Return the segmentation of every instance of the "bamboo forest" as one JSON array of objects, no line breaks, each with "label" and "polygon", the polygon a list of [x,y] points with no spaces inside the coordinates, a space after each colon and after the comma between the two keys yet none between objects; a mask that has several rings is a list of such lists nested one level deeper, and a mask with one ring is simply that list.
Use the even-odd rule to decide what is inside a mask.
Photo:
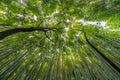
[{"label": "bamboo forest", "polygon": [[120,0],[0,0],[0,80],[120,80]]}]

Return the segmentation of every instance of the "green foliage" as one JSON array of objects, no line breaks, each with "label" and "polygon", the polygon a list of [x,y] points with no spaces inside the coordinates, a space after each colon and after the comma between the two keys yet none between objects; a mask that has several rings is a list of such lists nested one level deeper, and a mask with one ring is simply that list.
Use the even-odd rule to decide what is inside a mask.
[{"label": "green foliage", "polygon": [[[120,73],[115,69],[95,50],[90,46],[85,37],[84,31],[89,41],[102,53],[109,59],[119,68],[120,64],[120,14],[119,16],[120,10],[120,0],[0,0],[0,32],[16,28],[29,28],[33,27],[38,28],[56,28],[56,30],[48,31],[46,32],[42,31],[24,32],[20,32],[9,36],[4,39],[0,40],[0,80],[57,80],[120,80]],[[105,21],[107,25],[103,26],[93,24],[87,24],[85,23],[87,20],[95,22]],[[82,19],[86,20],[86,21],[77,22]],[[110,27],[107,29],[106,27]]]}]

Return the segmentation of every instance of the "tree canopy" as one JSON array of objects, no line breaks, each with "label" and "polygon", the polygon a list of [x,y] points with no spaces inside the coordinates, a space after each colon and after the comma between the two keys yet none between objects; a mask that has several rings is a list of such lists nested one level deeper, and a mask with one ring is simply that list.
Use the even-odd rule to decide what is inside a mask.
[{"label": "tree canopy", "polygon": [[119,80],[120,78],[120,0],[0,0],[0,80]]}]

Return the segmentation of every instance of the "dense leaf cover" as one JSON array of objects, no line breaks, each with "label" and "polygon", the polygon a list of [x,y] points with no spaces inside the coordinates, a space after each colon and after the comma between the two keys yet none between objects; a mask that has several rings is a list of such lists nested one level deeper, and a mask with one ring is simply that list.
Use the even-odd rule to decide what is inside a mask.
[{"label": "dense leaf cover", "polygon": [[0,80],[119,80],[120,78],[120,0],[0,0]]}]

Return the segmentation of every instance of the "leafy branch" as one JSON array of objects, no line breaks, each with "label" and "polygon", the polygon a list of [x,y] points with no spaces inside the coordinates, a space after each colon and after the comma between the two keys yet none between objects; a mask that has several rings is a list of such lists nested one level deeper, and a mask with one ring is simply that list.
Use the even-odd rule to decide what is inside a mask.
[{"label": "leafy branch", "polygon": [[51,39],[47,36],[46,32],[54,30],[57,30],[57,28],[52,28],[44,27],[46,28],[40,27],[32,27],[28,28],[16,28],[7,30],[0,32],[0,40],[2,40],[7,37],[14,34],[22,32],[27,32],[40,31],[45,32],[46,37],[50,40]]}]

